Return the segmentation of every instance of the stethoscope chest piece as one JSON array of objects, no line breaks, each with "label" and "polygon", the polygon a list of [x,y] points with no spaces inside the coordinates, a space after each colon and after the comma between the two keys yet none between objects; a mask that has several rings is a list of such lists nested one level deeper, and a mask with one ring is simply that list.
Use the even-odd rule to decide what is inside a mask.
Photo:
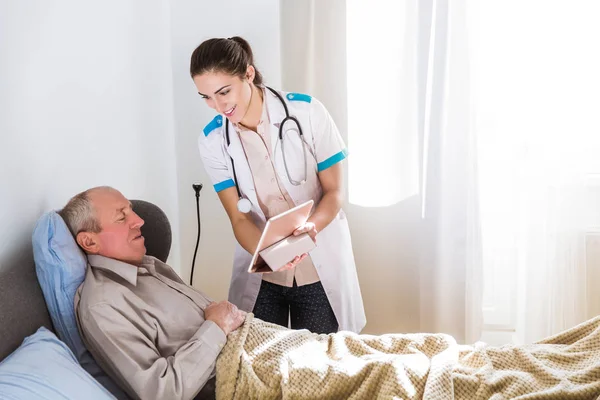
[{"label": "stethoscope chest piece", "polygon": [[252,204],[249,199],[243,197],[238,200],[237,205],[238,210],[243,213],[247,213],[251,212]]}]

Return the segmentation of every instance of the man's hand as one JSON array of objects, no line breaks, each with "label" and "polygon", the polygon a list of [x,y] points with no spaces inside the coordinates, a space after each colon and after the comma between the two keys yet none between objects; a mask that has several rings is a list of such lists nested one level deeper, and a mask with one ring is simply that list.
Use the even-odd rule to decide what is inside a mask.
[{"label": "man's hand", "polygon": [[212,302],[204,311],[205,319],[212,321],[218,325],[224,332],[227,335],[242,325],[244,321],[246,313],[240,310],[233,304],[227,301],[223,301],[219,302]]}]

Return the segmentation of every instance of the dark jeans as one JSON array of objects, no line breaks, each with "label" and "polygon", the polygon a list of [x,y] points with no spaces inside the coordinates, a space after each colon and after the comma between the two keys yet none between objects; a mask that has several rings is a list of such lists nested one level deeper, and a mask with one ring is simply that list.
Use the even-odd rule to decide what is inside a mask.
[{"label": "dark jeans", "polygon": [[306,329],[315,333],[336,333],[339,325],[323,288],[321,282],[301,286],[297,286],[295,279],[292,287],[282,286],[263,280],[253,311],[254,315],[261,320],[288,327],[288,316],[291,323],[291,329]]}]

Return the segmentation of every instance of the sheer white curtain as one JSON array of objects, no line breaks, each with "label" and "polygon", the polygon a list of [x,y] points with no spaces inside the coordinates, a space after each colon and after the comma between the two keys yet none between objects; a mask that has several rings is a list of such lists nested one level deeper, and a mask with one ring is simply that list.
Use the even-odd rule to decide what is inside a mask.
[{"label": "sheer white curtain", "polygon": [[474,114],[479,147],[481,209],[483,232],[484,263],[486,267],[485,320],[490,329],[498,328],[514,332],[514,341],[530,342],[570,327],[600,312],[587,306],[597,294],[587,292],[587,288],[598,286],[596,264],[588,264],[590,249],[585,247],[589,237],[597,228],[598,203],[592,201],[599,185],[594,176],[600,172],[600,122],[597,117],[600,104],[600,55],[596,48],[600,30],[597,21],[600,16],[600,6],[596,1],[580,0],[569,2],[523,1],[484,2],[467,0],[472,90],[476,99]]},{"label": "sheer white curtain", "polygon": [[472,128],[472,100],[469,82],[469,53],[465,43],[467,38],[464,1],[433,0],[429,2],[419,2],[422,39],[420,43],[427,57],[421,66],[423,95],[422,198],[422,214],[424,225],[420,242],[421,290],[420,294],[422,330],[452,334],[459,342],[472,342],[479,339],[482,327],[481,301],[482,297],[482,264],[477,172],[476,134]]},{"label": "sheer white curtain", "polygon": [[[482,331],[502,333],[501,341],[531,342],[574,325],[600,312],[595,289],[600,282],[600,120],[596,117],[600,104],[600,52],[595,50],[600,32],[600,5],[592,0],[560,2],[506,0],[501,2],[431,0],[394,2],[372,1],[362,10],[363,26],[354,20],[360,1],[327,1],[282,2],[282,15],[293,15],[293,26],[282,26],[284,84],[295,84],[329,100],[344,132],[348,130],[351,155],[354,129],[367,120],[389,120],[390,131],[380,127],[367,131],[373,143],[390,132],[397,135],[387,148],[361,146],[357,159],[350,158],[350,199],[366,205],[381,206],[411,195],[412,177],[419,174],[420,223],[416,230],[418,277],[403,277],[418,285],[418,330],[446,332],[467,343],[478,339]],[[377,172],[357,173],[360,168],[381,167],[382,163],[365,161],[370,155],[374,160],[392,150],[403,163],[388,164],[382,193],[364,181]],[[363,69],[357,72],[352,53],[364,51]],[[363,180],[362,193],[352,197],[353,180]],[[385,48],[394,55],[368,50],[368,40],[377,40],[372,49]],[[416,158],[412,158],[411,138],[418,143]],[[360,229],[377,231],[375,226],[366,224]],[[368,111],[361,115],[360,96]],[[398,113],[385,108],[394,103]],[[392,116],[376,112],[378,106]],[[381,25],[369,30],[373,20]],[[402,222],[389,218],[390,225]],[[390,61],[401,64],[390,68]]]},{"label": "sheer white curtain", "polygon": [[[401,219],[389,209],[385,227],[368,220],[360,228],[399,248],[410,244],[383,238],[402,228],[396,226],[412,219],[419,221],[408,234],[414,236],[415,276],[403,275],[398,278],[412,283],[415,296],[408,301],[418,304],[416,313],[408,318],[419,320],[417,324],[405,321],[399,326],[411,326],[411,330],[445,332],[453,335],[460,341],[472,341],[478,339],[481,328],[481,264],[476,181],[475,147],[469,119],[470,97],[465,81],[467,61],[465,49],[464,6],[462,2],[450,9],[447,1],[370,1],[367,8],[358,0],[338,0],[323,2],[307,0],[300,2],[282,1],[282,71],[284,89],[305,90],[321,98],[332,113],[342,132],[348,132],[350,201],[366,207],[381,207],[415,197],[422,205],[409,210],[415,215]],[[388,314],[381,318],[401,320],[406,316]],[[367,262],[358,265],[359,271],[372,268]],[[378,318],[368,312],[367,319]],[[399,270],[406,266],[394,265]]]}]

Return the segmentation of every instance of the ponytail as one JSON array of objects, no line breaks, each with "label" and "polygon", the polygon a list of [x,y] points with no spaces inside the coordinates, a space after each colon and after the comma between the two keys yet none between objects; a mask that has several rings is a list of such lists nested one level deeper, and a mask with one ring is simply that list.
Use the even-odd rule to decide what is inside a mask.
[{"label": "ponytail", "polygon": [[254,64],[253,52],[248,42],[239,36],[235,36],[227,39],[223,38],[217,38],[209,39],[201,43],[192,53],[190,65],[190,74],[192,78],[207,72],[222,72],[242,78],[246,77],[247,67],[251,64],[255,70],[255,75],[253,83],[258,86],[263,85],[263,77]]}]

